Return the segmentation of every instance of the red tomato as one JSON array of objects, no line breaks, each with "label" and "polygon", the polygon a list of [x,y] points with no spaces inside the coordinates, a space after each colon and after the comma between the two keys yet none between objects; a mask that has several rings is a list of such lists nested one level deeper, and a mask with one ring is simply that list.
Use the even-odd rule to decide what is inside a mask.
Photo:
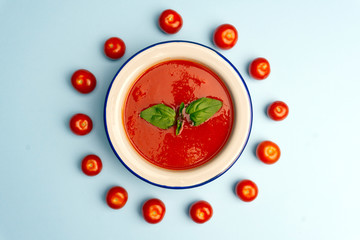
[{"label": "red tomato", "polygon": [[257,157],[263,162],[267,164],[273,164],[279,160],[281,154],[279,146],[273,142],[269,141],[263,141],[257,146],[256,153]]},{"label": "red tomato", "polygon": [[270,72],[270,65],[268,61],[264,58],[256,58],[250,63],[249,68],[249,73],[251,77],[258,80],[262,80],[267,78],[269,76]]},{"label": "red tomato", "polygon": [[104,51],[105,55],[111,59],[115,60],[120,58],[124,55],[126,48],[126,46],[123,40],[119,38],[115,37],[112,37],[107,40],[104,45]]},{"label": "red tomato", "polygon": [[190,215],[194,222],[199,223],[204,223],[210,219],[212,217],[213,211],[211,206],[208,202],[204,201],[199,201],[192,204],[192,206],[190,208]]},{"label": "red tomato", "polygon": [[282,120],[286,118],[289,112],[289,108],[288,108],[287,104],[281,101],[276,101],[269,105],[269,106],[267,110],[267,113],[270,118],[276,121],[278,121]]},{"label": "red tomato", "polygon": [[78,113],[80,114],[75,114],[70,120],[70,128],[72,131],[74,133],[78,135],[85,135],[91,132],[93,125],[92,121],[90,117],[84,114]]},{"label": "red tomato", "polygon": [[163,11],[158,20],[160,28],[166,33],[170,34],[174,34],[178,32],[182,27],[183,22],[181,16],[175,11],[170,9],[166,9],[168,10]]},{"label": "red tomato", "polygon": [[108,206],[114,209],[119,209],[123,207],[126,203],[128,198],[128,194],[126,190],[123,188],[119,186],[115,186],[110,189],[107,194],[106,199]]},{"label": "red tomato", "polygon": [[225,50],[232,48],[236,43],[238,38],[238,34],[236,29],[233,25],[227,24],[222,24],[224,25],[220,25],[215,31],[213,37],[214,44],[218,47]]},{"label": "red tomato", "polygon": [[165,214],[166,210],[164,203],[161,200],[157,199],[148,199],[144,204],[142,208],[143,216],[145,220],[149,223],[154,224],[159,223],[163,218]]},{"label": "red tomato", "polygon": [[250,180],[243,180],[239,182],[238,183],[236,186],[236,193],[239,198],[244,201],[247,202],[253,201],[257,196],[258,194],[258,188],[256,184]]},{"label": "red tomato", "polygon": [[94,75],[90,72],[89,71],[84,69],[81,69],[74,72],[71,78],[71,82],[74,88],[81,93],[86,94],[91,92],[95,89],[96,85],[96,79]]},{"label": "red tomato", "polygon": [[87,155],[82,161],[82,165],[81,165],[83,173],[89,176],[94,176],[98,174],[99,174],[102,169],[102,163],[101,159],[98,156],[94,155]]}]

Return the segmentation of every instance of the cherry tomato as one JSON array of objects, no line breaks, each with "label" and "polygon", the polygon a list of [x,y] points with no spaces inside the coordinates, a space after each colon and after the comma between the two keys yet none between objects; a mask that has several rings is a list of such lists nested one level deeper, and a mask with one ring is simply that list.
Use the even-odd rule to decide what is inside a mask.
[{"label": "cherry tomato", "polygon": [[96,79],[94,75],[89,71],[84,69],[80,69],[76,71],[75,71],[72,76],[71,78],[71,82],[74,88],[81,93],[86,94],[91,92],[95,89],[96,85]]},{"label": "cherry tomato", "polygon": [[102,169],[102,163],[101,159],[98,156],[94,155],[87,155],[82,161],[82,165],[81,165],[83,173],[89,176],[94,176],[98,174],[99,174]]},{"label": "cherry tomato", "polygon": [[232,48],[236,43],[238,38],[238,34],[236,29],[233,25],[227,24],[222,24],[224,25],[220,25],[215,31],[213,37],[214,44],[218,47],[225,50]]},{"label": "cherry tomato", "polygon": [[194,222],[199,223],[204,223],[210,219],[212,217],[213,211],[211,206],[208,202],[204,201],[199,201],[192,204],[192,206],[190,208],[190,215]]},{"label": "cherry tomato", "polygon": [[267,113],[270,118],[276,121],[280,121],[286,118],[289,112],[289,108],[288,108],[287,104],[281,101],[276,101],[269,105],[269,106],[267,110]]},{"label": "cherry tomato", "polygon": [[239,182],[238,183],[236,186],[236,193],[239,198],[244,201],[247,202],[253,201],[257,196],[258,194],[258,188],[256,184],[250,180],[243,180]]},{"label": "cherry tomato", "polygon": [[107,40],[104,45],[104,51],[105,55],[111,59],[115,60],[120,58],[124,55],[126,50],[126,46],[123,40],[119,38],[115,37],[112,37]]},{"label": "cherry tomato", "polygon": [[115,186],[110,189],[107,194],[106,199],[108,206],[114,209],[119,209],[123,207],[126,203],[128,198],[128,194],[126,190],[123,188],[119,186]]},{"label": "cherry tomato", "polygon": [[269,141],[263,141],[257,146],[256,153],[257,157],[263,162],[267,164],[273,164],[279,160],[281,154],[279,146],[273,142]]},{"label": "cherry tomato", "polygon": [[264,58],[256,58],[250,63],[249,68],[249,73],[251,77],[258,80],[262,80],[267,78],[269,76],[270,72],[270,65],[268,61]]},{"label": "cherry tomato", "polygon": [[144,204],[142,208],[143,216],[145,220],[149,223],[154,224],[159,223],[163,218],[165,214],[166,210],[164,203],[161,200],[157,199],[148,199]]},{"label": "cherry tomato", "polygon": [[166,33],[170,34],[174,34],[178,32],[182,27],[183,22],[180,14],[179,14],[175,11],[170,9],[166,9],[168,10],[163,11],[159,18],[158,22],[161,29]]},{"label": "cherry tomato", "polygon": [[93,125],[92,121],[90,117],[84,114],[78,113],[80,114],[75,114],[70,120],[70,128],[72,131],[74,133],[78,135],[85,135],[91,132]]}]

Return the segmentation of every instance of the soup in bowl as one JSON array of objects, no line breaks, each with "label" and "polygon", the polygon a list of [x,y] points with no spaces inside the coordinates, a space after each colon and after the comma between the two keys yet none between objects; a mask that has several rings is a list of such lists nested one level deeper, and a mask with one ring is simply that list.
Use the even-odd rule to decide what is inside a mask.
[{"label": "soup in bowl", "polygon": [[115,154],[128,170],[140,178],[155,185],[168,188],[188,188],[202,185],[215,179],[228,170],[238,159],[245,147],[250,134],[252,122],[252,109],[251,100],[247,87],[240,74],[232,64],[224,57],[213,49],[197,43],[182,41],[173,41],[155,44],[139,52],[129,59],[120,69],[112,81],[106,98],[104,115],[105,119],[105,127],[109,141]]}]

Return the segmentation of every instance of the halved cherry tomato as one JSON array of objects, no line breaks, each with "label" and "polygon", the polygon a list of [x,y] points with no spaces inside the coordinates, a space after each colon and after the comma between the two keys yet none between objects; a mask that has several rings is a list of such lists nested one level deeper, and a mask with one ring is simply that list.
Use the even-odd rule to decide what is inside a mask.
[{"label": "halved cherry tomato", "polygon": [[87,155],[82,161],[82,165],[81,165],[83,173],[89,176],[94,176],[100,173],[102,169],[102,163],[101,159],[97,156],[92,154],[93,155]]},{"label": "halved cherry tomato", "polygon": [[93,125],[91,118],[85,114],[79,113],[80,114],[76,114],[70,119],[70,123],[69,123],[71,131],[74,133],[78,135],[85,135],[91,132]]},{"label": "halved cherry tomato", "polygon": [[269,76],[270,72],[270,65],[268,61],[264,58],[256,58],[250,63],[249,68],[249,73],[251,77],[258,80],[262,80],[267,78]]},{"label": "halved cherry tomato", "polygon": [[107,194],[106,199],[108,206],[114,209],[119,209],[123,207],[126,203],[128,199],[128,195],[127,191],[123,188],[119,186],[115,186],[110,189]]},{"label": "halved cherry tomato", "polygon": [[218,47],[225,50],[232,48],[236,43],[238,39],[238,34],[236,29],[233,25],[227,24],[222,24],[224,25],[220,25],[215,31],[213,37],[214,44]]},{"label": "halved cherry tomato", "polygon": [[253,181],[249,180],[246,179],[239,182],[238,183],[236,186],[236,193],[239,198],[244,201],[247,202],[253,201],[257,196],[258,194],[258,188],[256,184]]},{"label": "halved cherry tomato", "polygon": [[165,214],[166,210],[164,203],[161,200],[157,199],[148,199],[144,204],[142,208],[143,216],[145,220],[149,223],[154,224],[159,223],[163,218]]},{"label": "halved cherry tomato", "polygon": [[170,34],[174,34],[178,32],[182,27],[183,23],[183,21],[180,14],[173,10],[169,9],[163,11],[158,20],[160,28],[166,33]]},{"label": "halved cherry tomato", "polygon": [[269,106],[267,110],[267,113],[270,118],[276,121],[280,121],[286,118],[289,112],[289,108],[288,108],[287,104],[281,101],[276,101],[269,105]]},{"label": "halved cherry tomato", "polygon": [[115,37],[112,37],[107,40],[104,45],[104,51],[105,55],[111,59],[115,60],[121,58],[124,54],[126,50],[126,46],[123,40],[119,38]]},{"label": "halved cherry tomato", "polygon": [[86,94],[91,92],[95,89],[96,85],[96,79],[94,75],[89,71],[84,69],[80,69],[76,71],[75,71],[72,76],[71,78],[71,82],[74,88],[81,93]]},{"label": "halved cherry tomato", "polygon": [[199,201],[192,204],[192,206],[190,208],[190,213],[189,213],[194,222],[199,223],[204,223],[208,221],[212,216],[213,212],[213,210],[211,206],[208,202],[204,201]]},{"label": "halved cherry tomato", "polygon": [[263,141],[257,146],[256,153],[257,157],[263,162],[267,164],[273,164],[279,160],[281,154],[279,146],[273,142],[269,141]]}]

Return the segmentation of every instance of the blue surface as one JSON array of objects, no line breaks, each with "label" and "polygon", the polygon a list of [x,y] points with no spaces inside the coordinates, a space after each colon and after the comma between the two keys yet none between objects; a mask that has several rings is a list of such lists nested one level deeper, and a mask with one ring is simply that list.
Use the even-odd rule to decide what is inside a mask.
[{"label": "blue surface", "polygon": [[[355,1],[230,1],[40,1],[0,1],[0,171],[0,240],[26,239],[229,239],[360,239],[359,221],[360,211],[359,173],[360,161],[358,150],[360,130],[360,83],[358,74],[360,49],[360,1]],[[221,52],[237,67],[244,77],[252,96],[254,111],[253,129],[247,148],[234,166],[220,178],[202,187],[186,190],[172,190],[160,188],[141,181],[124,168],[113,153],[106,137],[102,115],[106,91],[115,73],[128,58],[142,48],[157,42],[177,39],[195,41],[212,47],[211,35],[216,26],[226,22],[236,25],[239,33],[239,41],[233,49]],[[151,197],[161,198],[167,206],[166,216],[160,224],[151,225],[142,220],[140,208],[143,201]],[[183,29],[175,35],[165,35],[157,28],[156,21],[158,15],[166,8],[176,9],[184,19]],[[86,68],[94,73],[98,81],[97,88],[90,95],[80,95],[70,85],[71,73],[80,68]],[[255,145],[266,138],[278,143],[282,150],[282,156],[278,164],[267,166],[258,161],[254,155]],[[198,199],[208,200],[215,210],[212,220],[202,225],[194,224],[187,214],[189,204]],[[240,202],[233,192],[236,181],[248,177],[257,183],[260,191],[257,199],[251,203]],[[68,122],[71,116],[79,111],[90,115],[94,122],[94,130],[87,136],[76,136],[69,131]],[[257,56],[267,57],[273,70],[266,81],[251,80],[246,71],[248,63]],[[103,41],[112,36],[120,36],[127,45],[127,52],[121,60],[112,61],[105,58],[102,52]],[[118,184],[128,190],[129,200],[124,208],[116,211],[108,208],[104,200],[107,188]],[[104,166],[100,176],[86,177],[80,170],[81,159],[88,153],[95,153],[102,158]],[[266,105],[275,100],[284,100],[290,107],[290,115],[282,122],[272,122],[264,113]]]}]

